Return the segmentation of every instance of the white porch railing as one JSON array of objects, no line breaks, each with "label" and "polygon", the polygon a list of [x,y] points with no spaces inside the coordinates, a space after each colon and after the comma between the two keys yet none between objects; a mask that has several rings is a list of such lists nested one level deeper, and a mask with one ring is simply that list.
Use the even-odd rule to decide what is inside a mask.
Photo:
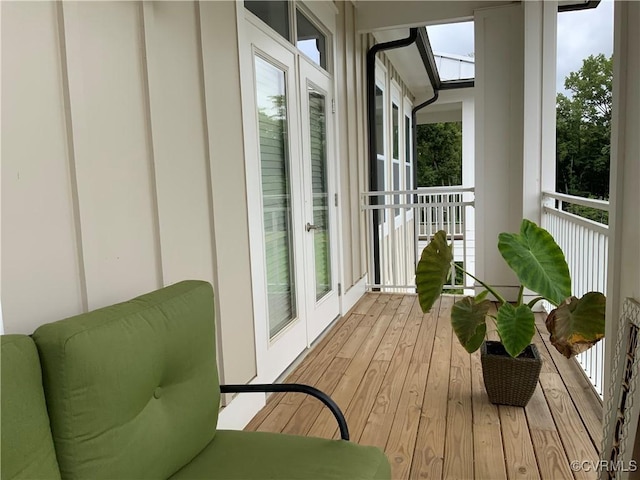
[{"label": "white porch railing", "polygon": [[[408,191],[387,191],[363,193],[361,206],[366,213],[367,222],[370,282],[367,288],[398,292],[415,292],[415,267],[422,251],[437,231],[442,230],[447,232],[449,242],[454,244],[454,261],[461,263],[467,271],[474,274],[474,234],[472,209],[474,202],[474,189],[458,187],[431,187]],[[472,278],[463,278],[453,272],[446,288],[451,289],[468,289],[473,287]]]},{"label": "white porch railing", "polygon": [[[582,217],[568,211],[568,204],[586,207],[604,221],[610,207],[607,201],[589,199],[562,194],[543,192],[543,207],[542,226],[551,233],[564,252],[573,281],[572,294],[579,297],[590,291],[600,291],[606,295],[608,254],[608,242],[609,230],[607,224]],[[600,341],[592,348],[577,357],[577,361],[581,365],[597,392],[602,398],[604,374],[604,342]]]}]

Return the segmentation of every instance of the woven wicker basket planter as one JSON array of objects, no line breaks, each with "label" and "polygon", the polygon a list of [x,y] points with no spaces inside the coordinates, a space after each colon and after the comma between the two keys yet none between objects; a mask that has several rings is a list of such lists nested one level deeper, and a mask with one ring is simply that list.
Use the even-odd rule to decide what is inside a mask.
[{"label": "woven wicker basket planter", "polygon": [[481,351],[481,359],[485,387],[491,403],[496,404],[519,406],[523,407],[528,403],[534,392],[538,381],[542,363],[539,353],[535,345],[529,345],[519,357],[513,358],[507,354],[501,342],[493,341],[487,341],[482,344]]}]

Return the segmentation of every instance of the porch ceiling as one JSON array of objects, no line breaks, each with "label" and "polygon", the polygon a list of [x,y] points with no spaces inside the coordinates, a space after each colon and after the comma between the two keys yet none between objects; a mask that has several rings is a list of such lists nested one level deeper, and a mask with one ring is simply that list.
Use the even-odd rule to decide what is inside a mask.
[{"label": "porch ceiling", "polygon": [[[475,10],[505,5],[512,3],[519,3],[518,1],[492,0],[475,1],[427,0],[421,1],[407,0],[354,0],[357,10],[357,21],[356,26],[359,32],[370,32],[385,29],[396,29],[402,27],[410,27],[472,20]],[[593,8],[598,4],[600,0],[558,0],[559,11],[566,11]]]},{"label": "porch ceiling", "polygon": [[460,21],[473,19],[475,9],[504,5],[518,2],[508,1],[444,1],[440,0],[422,1],[388,1],[359,0],[355,2],[357,7],[357,29],[362,32],[384,29],[390,29]]}]

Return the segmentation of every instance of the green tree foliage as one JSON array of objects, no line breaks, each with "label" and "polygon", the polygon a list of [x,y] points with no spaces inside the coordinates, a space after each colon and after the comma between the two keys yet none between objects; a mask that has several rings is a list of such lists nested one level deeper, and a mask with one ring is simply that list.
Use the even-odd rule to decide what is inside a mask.
[{"label": "green tree foliage", "polygon": [[609,198],[609,170],[612,96],[611,92],[612,80],[612,59],[600,54],[584,59],[582,67],[576,72],[571,72],[565,80],[565,88],[571,92],[570,97],[561,93],[557,95],[557,164],[556,188],[558,192],[593,198]]},{"label": "green tree foliage", "polygon": [[417,130],[417,187],[462,185],[462,127],[460,122],[452,122],[450,123],[440,123],[424,125],[418,125]]}]

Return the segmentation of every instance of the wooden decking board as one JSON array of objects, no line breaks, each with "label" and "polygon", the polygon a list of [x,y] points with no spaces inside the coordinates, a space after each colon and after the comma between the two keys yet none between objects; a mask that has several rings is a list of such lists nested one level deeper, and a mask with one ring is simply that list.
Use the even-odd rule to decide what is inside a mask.
[{"label": "wooden decking board", "polygon": [[[326,407],[318,400],[312,397],[306,397],[297,410],[291,417],[282,430],[283,433],[302,435],[306,435],[322,410]],[[317,388],[331,396],[335,388],[349,364],[351,360],[337,357],[333,360],[322,377],[314,384]]]},{"label": "wooden decking board", "polygon": [[[598,453],[591,441],[587,431],[564,384],[560,374],[540,374],[540,381],[551,412],[555,422],[566,453],[569,461],[591,461],[595,464],[598,460]],[[575,472],[575,479],[593,479],[597,477],[594,472],[583,471]]]},{"label": "wooden decking board", "polygon": [[531,437],[538,464],[538,467],[541,479],[569,479],[573,478],[573,474],[570,469],[568,460],[558,433],[554,431],[540,430],[531,430]]},{"label": "wooden decking board", "polygon": [[418,431],[411,470],[410,478],[441,478],[443,470],[445,438],[446,432],[450,365],[452,333],[449,317],[453,300],[449,297],[443,297],[440,305],[438,327],[436,332],[422,408],[422,413]]},{"label": "wooden decking board", "polygon": [[[280,432],[287,420],[297,410],[298,406],[297,402],[301,402],[303,398],[304,394],[296,393],[272,393],[269,399],[274,408],[269,408],[261,422],[255,426],[254,430],[258,431],[275,432]],[[299,378],[297,374],[290,376],[289,384],[298,382]],[[262,410],[267,410],[267,404]]]},{"label": "wooden decking board", "polygon": [[437,300],[430,312],[423,313],[416,295],[415,301],[409,316],[409,321],[415,320],[420,323],[421,327],[417,337],[416,342],[412,356],[411,363],[418,363],[428,366],[430,364],[432,352],[434,335],[439,319],[439,315],[441,300]]},{"label": "wooden decking board", "polygon": [[547,334],[541,333],[546,331],[543,318],[540,314],[537,318],[537,325],[544,342],[543,342],[571,398],[576,407],[581,413],[580,417],[586,428],[593,444],[596,449],[600,448],[602,437],[602,430],[603,408],[602,402],[581,370],[575,366],[575,361],[567,359],[559,353],[551,343]]},{"label": "wooden decking board", "polygon": [[447,414],[447,425],[445,445],[445,458],[443,474],[444,478],[474,478],[474,463],[472,397],[470,355],[458,342],[453,340],[451,350],[451,360]]},{"label": "wooden decking board", "polygon": [[543,361],[541,371],[543,373],[556,373],[557,371],[554,361],[549,352],[543,339],[544,334],[545,336],[544,330],[540,330],[540,325],[537,325],[536,331],[534,335],[533,341],[536,345]]},{"label": "wooden decking board", "polygon": [[280,401],[264,420],[256,429],[257,431],[270,432],[281,432],[284,426],[298,408],[299,405],[286,404],[281,402]]},{"label": "wooden decking board", "polygon": [[375,323],[386,307],[391,295],[386,294],[379,294],[375,302],[371,306],[368,311],[365,315],[360,325],[367,327],[372,327]]},{"label": "wooden decking board", "polygon": [[409,317],[409,311],[401,312],[402,302],[401,298],[401,302],[393,313],[392,321],[373,358],[376,360],[380,360],[390,362],[395,351],[405,326]]},{"label": "wooden decking board", "polygon": [[531,399],[525,408],[525,412],[530,426],[530,430],[558,431],[550,411],[540,383],[539,382]]},{"label": "wooden decking board", "polygon": [[390,365],[390,361],[398,344],[408,317],[406,313],[399,313],[400,308],[406,297],[401,295],[394,295],[381,314],[380,321],[384,324],[389,316],[389,324],[361,380],[345,413],[350,429],[351,435],[354,441],[358,441],[363,433],[369,413],[372,409],[387,371]]},{"label": "wooden decking board", "polygon": [[[293,373],[299,383],[315,384],[323,375],[332,360],[336,356],[336,352],[351,338],[353,330],[358,328],[358,326],[364,317],[359,314],[351,314],[342,322],[335,327],[333,332],[330,332],[307,356],[308,360],[303,361]],[[287,393],[282,396],[281,403],[287,403],[299,406],[304,398],[300,394],[294,393]],[[286,382],[291,382],[288,378]]]},{"label": "wooden decking board", "polygon": [[336,354],[336,356],[341,358],[350,359],[354,358],[360,347],[371,330],[371,326],[357,326],[353,331],[352,335],[348,339],[342,346],[342,347]]},{"label": "wooden decking board", "polygon": [[354,316],[351,314],[347,314],[337,320],[321,339],[315,343],[307,353],[303,361],[294,368],[290,375],[300,376],[309,366],[314,365],[316,357],[324,352],[327,347],[334,344],[337,335],[348,336],[348,332],[350,328],[353,328],[353,324],[357,325],[361,319],[361,317]]},{"label": "wooden decking board", "polygon": [[[288,383],[300,382],[312,385],[316,384],[325,371],[335,355],[337,350],[351,337],[351,333],[361,323],[365,316],[371,313],[378,297],[377,292],[365,296],[352,310],[365,313],[350,313],[338,321],[331,331],[314,347],[301,364],[297,366],[287,378]],[[245,430],[258,430],[261,424],[271,416],[279,413],[274,411],[279,403],[283,401],[293,404],[301,404],[303,400],[299,394],[287,393],[271,395],[266,404],[245,428]]]},{"label": "wooden decking board", "polygon": [[[345,413],[369,365],[393,318],[392,313],[401,301],[389,302],[390,295],[380,295],[375,304],[384,303],[384,307],[373,325],[369,334],[359,349],[357,355],[351,362],[333,393],[332,398]],[[335,435],[336,430],[334,425],[329,422],[332,418],[330,412],[323,410],[310,430],[308,435],[331,438]]]},{"label": "wooden decking board", "polygon": [[272,395],[267,400],[266,405],[252,418],[250,422],[246,425],[245,430],[250,431],[256,431],[263,422],[272,412],[278,404],[280,400],[277,395]]},{"label": "wooden decking board", "polygon": [[385,449],[391,463],[392,471],[392,478],[409,478],[417,438],[418,430],[422,415],[422,408],[433,347],[433,342],[438,321],[440,302],[438,301],[430,313],[422,314],[417,298],[410,314],[410,320],[415,317],[420,323],[420,328],[409,366],[404,386],[399,399],[398,407]]},{"label": "wooden decking board", "polygon": [[[591,472],[570,472],[569,461],[597,459],[597,450],[586,430],[599,428],[597,410],[591,398],[572,399],[581,386],[580,371],[575,363],[558,356],[543,335],[533,338],[545,360],[540,384],[527,408],[496,406],[489,403],[481,376],[479,353],[466,354],[451,331],[450,312],[455,297],[443,296],[427,314],[422,314],[416,296],[375,293],[366,295],[318,344],[285,381],[311,384],[330,394],[346,414],[353,440],[383,447],[390,460],[394,479],[417,478],[498,480],[502,479],[539,478],[543,480],[596,478]],[[337,425],[332,415],[319,401],[301,394],[277,394],[270,397],[266,405],[248,425],[248,429],[337,438]],[[584,397],[595,393],[583,390]],[[588,419],[582,418],[586,407]]]},{"label": "wooden decking board", "polygon": [[[283,398],[284,394],[271,394],[267,399],[265,406],[255,415],[245,428],[245,430],[252,431],[256,431],[259,427],[273,411]],[[298,374],[294,370],[287,378],[288,383],[294,383],[298,381]]]},{"label": "wooden decking board", "polygon": [[564,450],[562,443],[541,387],[539,383],[531,400],[525,408],[528,424],[541,478],[546,479],[565,478],[569,479],[574,476],[569,467],[569,461]]},{"label": "wooden decking board", "polygon": [[352,438],[358,443],[365,427],[367,419],[375,403],[377,395],[390,364],[388,361],[374,359],[370,363],[363,377],[345,414],[348,423]]},{"label": "wooden decking board", "polygon": [[540,479],[536,458],[525,414],[524,409],[520,407],[504,406],[500,405],[499,409],[505,458],[505,462],[507,469],[508,478],[511,480],[519,479]]},{"label": "wooden decking board", "polygon": [[370,322],[370,318],[377,319],[385,304],[377,302],[379,294],[373,293],[367,295],[352,309],[351,313],[346,316],[342,322],[334,327],[333,332],[329,332],[326,336],[314,349],[317,353],[313,357],[311,352],[302,364],[293,373],[298,378],[311,385],[315,384],[322,375],[332,360],[342,348],[352,337],[355,330],[362,324],[366,322]]},{"label": "wooden decking board", "polygon": [[410,309],[414,299],[410,296],[405,297],[412,300],[408,307],[407,313],[401,315],[406,318],[403,331],[396,348],[390,360],[390,364],[379,390],[360,439],[360,443],[377,446],[381,449],[385,448],[393,422],[396,410],[399,404],[399,399],[402,392],[421,323],[419,319],[409,316]]},{"label": "wooden decking board", "polygon": [[374,292],[369,292],[351,309],[350,313],[366,315],[371,307],[376,301],[380,293]]},{"label": "wooden decking board", "polygon": [[498,407],[492,404],[488,400],[482,374],[482,369],[479,351],[475,352],[471,357],[472,402],[473,422],[473,437],[475,477],[481,479],[506,480],[507,476],[506,472]]}]

